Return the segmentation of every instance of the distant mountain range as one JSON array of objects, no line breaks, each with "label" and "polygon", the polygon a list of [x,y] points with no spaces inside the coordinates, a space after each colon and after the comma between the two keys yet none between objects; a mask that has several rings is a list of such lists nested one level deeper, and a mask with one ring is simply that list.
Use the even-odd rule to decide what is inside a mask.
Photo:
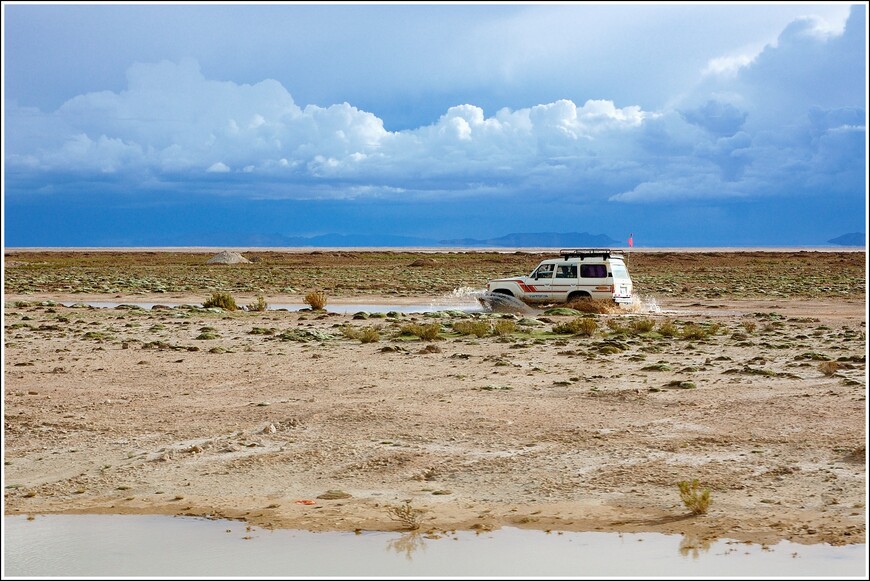
[{"label": "distant mountain range", "polygon": [[[515,233],[496,238],[486,239],[475,239],[471,238],[440,240],[418,237],[381,234],[337,234],[333,233],[309,237],[276,234],[268,235],[224,235],[219,245],[266,247],[452,247],[557,247],[563,248],[574,247],[606,247],[621,243],[606,235],[582,233]],[[206,241],[198,241],[196,245],[219,243],[210,239]]]},{"label": "distant mountain range", "polygon": [[515,233],[496,238],[486,239],[474,239],[470,238],[447,240],[440,240],[441,244],[449,246],[533,247],[604,247],[621,243],[604,234],[572,233]]},{"label": "distant mountain range", "polygon": [[848,233],[826,241],[831,244],[846,246],[866,246],[866,237],[865,233]]}]

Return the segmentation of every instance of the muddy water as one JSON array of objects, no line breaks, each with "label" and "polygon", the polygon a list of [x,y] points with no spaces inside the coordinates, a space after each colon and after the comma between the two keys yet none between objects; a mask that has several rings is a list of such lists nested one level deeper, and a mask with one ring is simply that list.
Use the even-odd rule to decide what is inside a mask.
[{"label": "muddy water", "polygon": [[46,515],[34,517],[4,516],[4,576],[242,576],[323,577],[444,576],[592,577],[609,576],[721,577],[744,576],[866,578],[866,544],[835,547],[824,545],[801,545],[785,542],[768,547],[723,540],[707,544],[680,535],[546,532],[507,528],[485,533],[459,532],[440,536],[404,533],[319,533],[251,528],[240,522],[182,517],[100,515]]}]

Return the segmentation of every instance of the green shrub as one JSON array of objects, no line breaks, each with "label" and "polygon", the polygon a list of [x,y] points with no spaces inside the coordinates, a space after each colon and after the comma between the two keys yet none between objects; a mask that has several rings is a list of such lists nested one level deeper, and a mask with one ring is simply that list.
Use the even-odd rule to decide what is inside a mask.
[{"label": "green shrub", "polygon": [[303,302],[308,305],[314,310],[323,310],[327,303],[326,294],[322,291],[311,291],[305,295]]},{"label": "green shrub", "polygon": [[257,300],[246,306],[248,311],[266,311],[268,308],[268,304],[265,299],[262,295],[257,295]]},{"label": "green shrub", "polygon": [[694,514],[698,515],[706,513],[711,503],[710,493],[710,489],[701,489],[698,479],[690,481],[682,481],[678,483],[679,490],[681,499],[687,508]]},{"label": "green shrub", "polygon": [[210,298],[203,303],[203,307],[207,308],[218,307],[228,311],[234,311],[238,309],[235,299],[230,293],[222,292],[214,292]]}]

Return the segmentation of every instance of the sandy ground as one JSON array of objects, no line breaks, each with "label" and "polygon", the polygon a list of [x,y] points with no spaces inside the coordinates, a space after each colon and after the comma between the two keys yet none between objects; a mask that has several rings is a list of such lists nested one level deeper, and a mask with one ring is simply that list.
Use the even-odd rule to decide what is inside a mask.
[{"label": "sandy ground", "polygon": [[[488,315],[487,321],[512,320],[523,333],[479,338],[449,332],[459,313],[438,318],[416,314],[355,320],[352,314],[274,311],[219,313],[173,309],[95,309],[37,305],[39,301],[135,300],[116,296],[5,296],[4,473],[5,513],[157,513],[241,519],[255,525],[316,530],[404,530],[416,523],[425,531],[486,530],[510,526],[549,530],[683,533],[702,545],[723,537],[750,542],[866,543],[866,304],[861,301],[676,301],[659,303],[662,312],[628,312],[599,316],[592,337],[548,334],[555,325],[575,317],[533,313]],[[632,333],[615,334],[606,322],[625,328],[640,319],[719,327],[716,333],[697,340]],[[677,482],[696,479],[712,493],[708,513],[694,516],[680,500]],[[402,325],[442,323],[442,340],[426,341],[399,335]],[[380,340],[366,344],[343,335],[344,325],[379,328]],[[135,302],[199,304],[197,297],[136,295]],[[397,298],[346,296],[333,302],[400,304]],[[301,303],[299,297],[269,297],[270,303]],[[396,513],[403,506],[412,511],[404,521]],[[829,376],[819,365],[835,361]]]}]

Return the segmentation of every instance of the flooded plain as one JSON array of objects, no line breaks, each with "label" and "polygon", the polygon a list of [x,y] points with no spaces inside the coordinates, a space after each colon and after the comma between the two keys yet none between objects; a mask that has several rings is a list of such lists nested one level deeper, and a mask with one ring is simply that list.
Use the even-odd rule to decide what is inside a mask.
[{"label": "flooded plain", "polygon": [[757,545],[723,539],[710,543],[680,535],[542,531],[506,528],[489,532],[411,533],[364,532],[317,533],[295,530],[271,530],[251,527],[242,522],[185,517],[110,515],[43,515],[32,517],[7,515],[4,519],[4,577],[57,576],[264,576],[300,577],[317,576],[367,577],[411,576],[624,577],[737,577],[742,576],[867,578],[866,544],[841,546],[796,544],[784,541],[774,545]]}]

